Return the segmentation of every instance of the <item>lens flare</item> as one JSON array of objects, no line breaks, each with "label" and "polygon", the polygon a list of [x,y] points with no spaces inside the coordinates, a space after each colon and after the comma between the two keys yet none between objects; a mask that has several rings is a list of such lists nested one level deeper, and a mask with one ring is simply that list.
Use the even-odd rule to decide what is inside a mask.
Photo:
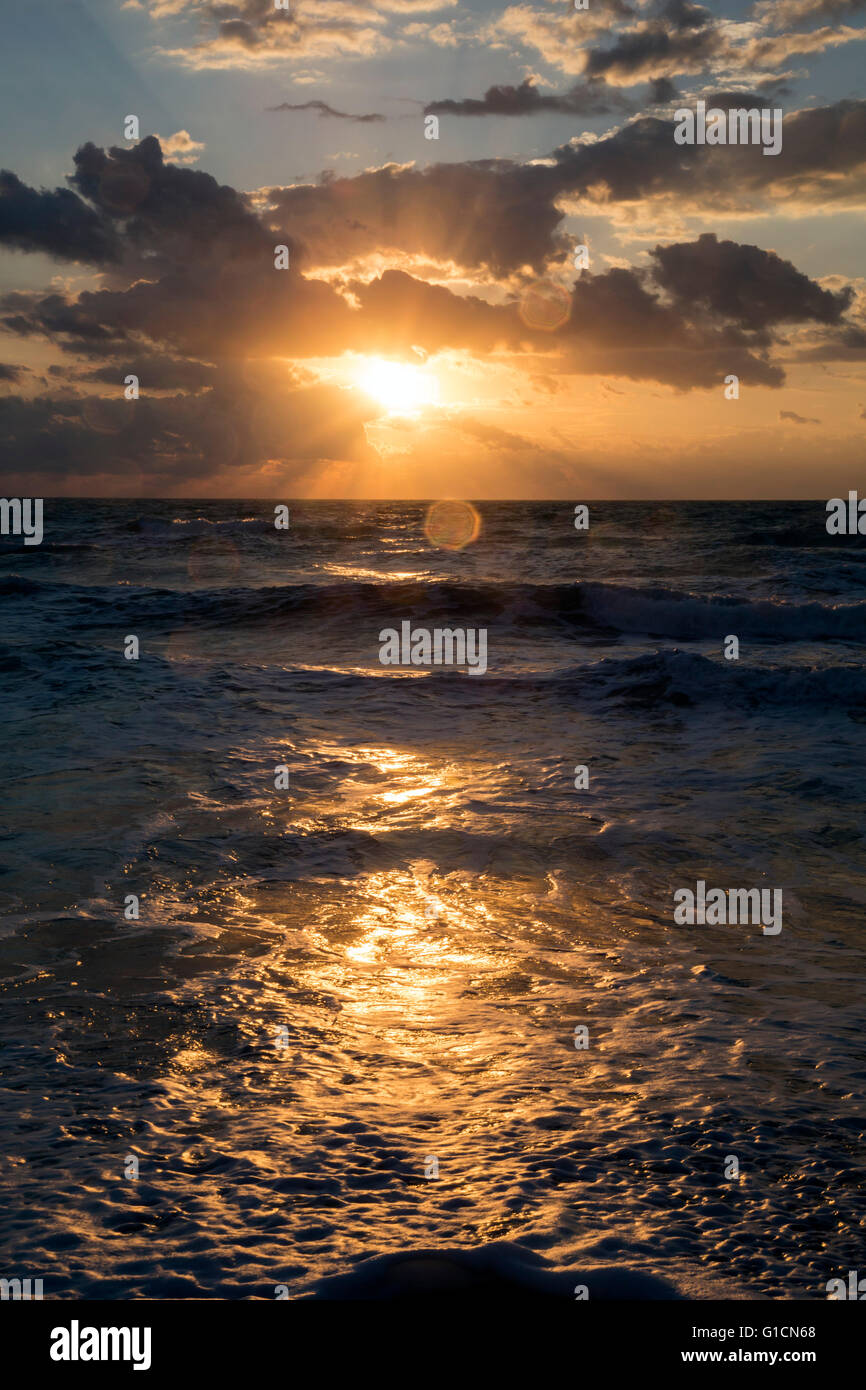
[{"label": "lens flare", "polygon": [[438,548],[458,550],[475,541],[480,532],[481,522],[480,516],[473,504],[462,501],[442,501],[434,503],[429,509],[425,521],[425,533],[430,543]]},{"label": "lens flare", "polygon": [[519,307],[520,316],[525,324],[532,329],[551,332],[561,327],[568,321],[571,311],[571,296],[564,287],[550,280],[539,280],[527,287],[522,294]]}]

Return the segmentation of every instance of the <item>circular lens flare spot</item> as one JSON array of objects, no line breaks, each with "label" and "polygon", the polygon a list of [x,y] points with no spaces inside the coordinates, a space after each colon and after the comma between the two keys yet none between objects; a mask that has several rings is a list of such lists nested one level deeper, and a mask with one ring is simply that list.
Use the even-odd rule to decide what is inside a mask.
[{"label": "circular lens flare spot", "polygon": [[531,329],[551,332],[563,326],[569,319],[571,312],[571,296],[564,287],[550,280],[539,280],[527,287],[522,294],[519,307],[521,319]]},{"label": "circular lens flare spot", "polygon": [[481,518],[475,507],[471,503],[460,501],[442,501],[432,504],[427,513],[424,529],[428,540],[436,547],[451,550],[458,550],[475,541],[480,532]]}]

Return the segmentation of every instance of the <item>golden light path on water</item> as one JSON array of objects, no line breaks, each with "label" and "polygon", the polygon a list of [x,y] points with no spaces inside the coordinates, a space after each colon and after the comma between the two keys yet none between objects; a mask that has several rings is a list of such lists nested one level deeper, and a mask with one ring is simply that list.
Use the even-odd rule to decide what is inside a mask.
[{"label": "golden light path on water", "polygon": [[[431,857],[407,867],[366,872],[358,878],[291,886],[268,926],[279,931],[291,923],[303,948],[292,956],[292,972],[306,997],[331,998],[330,1037],[340,1039],[353,1057],[367,1106],[410,1113],[421,1108],[439,1109],[447,1131],[463,1083],[454,1069],[475,1063],[487,1079],[519,1075],[525,1065],[514,1020],[486,1005],[484,982],[516,968],[517,936],[509,940],[487,900],[484,879],[474,872],[439,875]],[[341,783],[339,808],[319,806],[309,818],[288,808],[284,828],[287,835],[317,836],[326,824],[348,840],[373,834],[384,843],[428,835],[437,842],[456,834],[466,775],[459,765],[436,766],[406,750],[364,745],[351,750],[319,750],[324,758],[332,751],[358,767],[357,781],[350,773]],[[233,914],[240,921],[256,919],[258,894],[240,892],[234,897]],[[266,1014],[274,1001],[268,989],[258,1005]],[[340,1103],[352,1110],[354,1094],[350,1089]],[[319,1108],[315,1090],[308,1097],[313,1113]],[[378,1077],[371,1056],[386,1064]],[[418,1068],[423,1069],[423,1090],[419,1091]]]},{"label": "golden light path on water", "polygon": [[[248,838],[251,805],[197,794],[179,844],[206,853],[238,831],[224,872],[199,881],[154,880],[146,922],[86,964],[89,989],[132,990],[122,1045],[110,1060],[125,1087],[140,1073],[148,1083],[148,1119],[130,1144],[158,1177],[163,1218],[207,1231],[207,1259],[222,1277],[240,1267],[237,1287],[339,1272],[370,1253],[520,1242],[563,1261],[609,1261],[611,1232],[636,1262],[665,1236],[674,1209],[682,1226],[719,1206],[718,1182],[690,1189],[676,1175],[694,1119],[749,1078],[743,1038],[731,1032],[725,1074],[707,1074],[707,1020],[692,1007],[694,955],[681,956],[625,888],[586,859],[578,877],[543,827],[512,836],[513,816],[532,807],[531,792],[518,773],[479,751],[428,745],[423,754],[387,742],[347,744],[303,741],[313,779],[305,784],[303,763],[290,799],[262,798],[256,813],[265,833]],[[69,1195],[81,1238],[97,1242],[100,1228],[80,1204],[107,1183],[131,1252],[152,1262],[148,1182],[134,1192],[105,1170]],[[162,978],[159,1009],[138,1007],[139,961]],[[589,1027],[593,1046],[579,1053],[572,1038],[576,1023]],[[257,765],[257,748],[240,746],[231,757]],[[646,1113],[668,1114],[666,1125],[647,1133]],[[721,969],[747,974],[749,962],[720,960]],[[326,766],[340,773],[327,788],[318,778]],[[667,1267],[689,1246],[681,1233]],[[171,1258],[186,1258],[182,1240]],[[433,1158],[439,1175],[424,1177]]]},{"label": "golden light path on water", "polygon": [[[333,1219],[317,1188],[333,1182],[341,1193],[324,1268],[339,1269],[358,1252],[520,1240],[537,1228],[546,1231],[544,1247],[585,1245],[599,1236],[600,1211],[591,1223],[571,1209],[557,1173],[593,1147],[593,1133],[622,1134],[641,1119],[640,1064],[649,1036],[629,1015],[622,988],[639,977],[600,936],[590,893],[550,880],[546,853],[520,861],[506,844],[466,852],[474,834],[507,830],[508,804],[526,796],[491,760],[428,756],[386,744],[321,745],[316,751],[318,760],[340,759],[343,769],[338,794],[267,810],[288,838],[333,837],[398,862],[360,872],[314,874],[280,889],[235,889],[224,903],[249,949],[249,929],[272,949],[247,956],[244,971],[229,985],[244,1035],[260,1053],[280,1024],[289,1025],[289,1046],[250,1068],[240,1096],[249,1160],[275,1175],[297,1173],[291,1209],[277,1198],[262,1214],[301,1236],[297,1257],[321,1268],[317,1252],[303,1246],[308,1224]],[[205,1066],[200,1051],[185,1048],[175,1059],[204,1110],[224,1105],[224,1066],[218,1054]],[[638,1242],[653,1236],[653,1221],[637,1210],[619,1216],[619,1228]],[[577,1054],[571,1035],[577,1019],[594,1028],[592,1051]],[[698,1072],[701,1058],[676,1047],[679,1065]],[[485,800],[497,788],[505,804],[492,813]],[[439,1177],[426,1181],[423,1167],[435,1158]]]},{"label": "golden light path on water", "polygon": [[[268,928],[288,935],[292,989],[308,1001],[326,1000],[327,1036],[355,1080],[338,1101],[343,1113],[402,1117],[436,1115],[434,1129],[447,1148],[458,1143],[471,1087],[480,1111],[474,1122],[482,1129],[492,1090],[510,1088],[505,1116],[533,1111],[534,1066],[549,1068],[549,1039],[538,1033],[536,1014],[574,1007],[560,992],[546,952],[574,954],[562,928],[552,931],[538,908],[550,886],[526,873],[514,883],[457,856],[447,874],[439,874],[432,856],[474,822],[464,808],[467,770],[457,762],[438,766],[404,749],[362,745],[352,750],[320,748],[322,758],[334,752],[358,769],[342,779],[338,805],[317,805],[314,816],[286,808],[286,836],[335,834],[347,839],[373,836],[396,856],[402,843],[430,837],[432,854],[405,867],[368,871],[359,876],[321,879],[286,887],[277,913],[271,892]],[[310,1117],[321,1113],[321,1077],[315,1064],[310,1078],[303,1067],[293,1083]],[[255,1007],[264,1016],[279,1017],[281,993],[288,982],[269,968]],[[238,892],[231,907],[239,923],[261,921],[259,894]],[[481,771],[481,784],[499,776],[492,766]],[[568,1064],[568,1053],[559,1045],[560,1059]]]}]

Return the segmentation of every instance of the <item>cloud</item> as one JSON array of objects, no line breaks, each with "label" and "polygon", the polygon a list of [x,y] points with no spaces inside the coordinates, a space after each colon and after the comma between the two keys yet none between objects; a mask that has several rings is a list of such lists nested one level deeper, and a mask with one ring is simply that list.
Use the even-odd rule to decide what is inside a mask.
[{"label": "cloud", "polygon": [[801,362],[866,362],[866,329],[855,322],[845,322],[833,330],[822,335],[817,345],[800,349],[796,354],[796,359]]},{"label": "cloud", "polygon": [[716,68],[743,71],[751,71],[775,68],[795,57],[823,53],[826,49],[865,39],[866,30],[825,27],[807,34],[747,35],[733,31],[730,26],[713,23],[705,27],[672,31],[664,21],[649,20],[618,36],[611,48],[592,48],[587,50],[581,71],[590,78],[604,77],[609,83],[627,86],[661,76],[669,77]]},{"label": "cloud", "polygon": [[680,94],[674,83],[667,77],[652,78],[650,86],[649,105],[668,105],[680,99]]},{"label": "cloud", "polygon": [[779,410],[779,421],[789,421],[795,424],[799,425],[822,424],[821,420],[816,418],[802,416],[793,411]]},{"label": "cloud", "polygon": [[610,91],[603,83],[579,83],[563,94],[542,94],[529,77],[518,86],[502,85],[489,87],[483,98],[445,99],[430,102],[424,109],[426,114],[450,114],[462,116],[519,116],[550,112],[584,115],[608,114],[617,111],[622,112],[632,110],[618,93]]},{"label": "cloud", "polygon": [[683,302],[666,303],[651,269],[647,274],[616,267],[602,275],[581,275],[574,287],[570,317],[560,334],[569,352],[569,367],[575,371],[659,381],[681,390],[720,384],[731,371],[752,384],[774,387],[784,382],[784,371],[766,355],[772,341],[768,333],[750,331],[731,321],[732,315],[724,310],[716,314],[695,313]]},{"label": "cloud", "polygon": [[184,165],[196,163],[206,147],[205,143],[194,141],[187,130],[180,130],[168,137],[160,137],[157,133],[154,137],[160,142],[163,157],[177,164]]},{"label": "cloud", "polygon": [[866,30],[844,27],[836,28],[828,26],[805,34],[788,34],[757,37],[740,46],[732,46],[730,53],[725,56],[732,66],[737,62],[749,69],[776,67],[791,60],[822,53],[828,49],[866,40]]},{"label": "cloud", "polygon": [[[197,71],[212,68],[254,68],[278,62],[371,56],[394,47],[399,35],[400,16],[451,7],[452,0],[422,5],[411,0],[384,0],[376,7],[357,0],[291,0],[290,9],[279,9],[260,0],[144,0],[155,21],[160,21],[160,32],[170,45],[175,32],[172,21],[193,21],[198,36],[192,41],[183,28],[177,30],[176,45],[161,48],[163,56],[174,58]],[[393,19],[398,33],[389,38],[386,28]]]},{"label": "cloud", "polygon": [[742,212],[790,203],[819,210],[833,203],[861,203],[866,195],[866,101],[846,100],[831,106],[788,113],[784,119],[784,140],[781,152],[768,160],[757,146],[677,146],[673,139],[674,123],[654,117],[642,117],[601,140],[588,144],[568,144],[554,152],[548,190],[553,196],[590,197],[607,205],[665,198],[676,202],[679,212],[691,207]]},{"label": "cloud", "polygon": [[290,103],[286,102],[265,109],[274,112],[316,110],[322,116],[362,123],[382,122],[387,118],[383,115],[378,113],[355,115],[337,110],[321,100],[313,100],[303,103]]},{"label": "cloud", "polygon": [[695,31],[710,27],[714,22],[714,17],[709,10],[688,0],[667,0],[661,7],[661,17],[664,22],[679,31]]},{"label": "cloud", "polygon": [[[611,85],[628,86],[660,78],[710,71],[751,73],[777,67],[795,57],[821,53],[830,48],[864,39],[864,31],[830,24],[809,33],[763,33],[762,26],[778,30],[778,3],[759,8],[756,22],[719,21],[706,9],[687,0],[669,0],[646,6],[640,12],[622,5],[612,15],[607,7],[593,18],[588,10],[569,17],[518,5],[507,8],[493,33],[501,29],[529,47],[537,49],[546,62],[564,72],[605,79]],[[831,19],[860,7],[860,0],[838,0],[838,7],[825,12]],[[814,0],[787,0],[791,5],[812,4]],[[623,21],[618,31],[612,26],[615,19]],[[828,7],[837,4],[837,0],[826,0]]]},{"label": "cloud", "polygon": [[[66,356],[62,373],[51,368],[52,391],[38,397],[5,393],[0,406],[0,445],[5,463],[26,458],[38,475],[79,479],[148,477],[155,488],[193,487],[223,475],[243,479],[266,467],[304,469],[317,457],[361,461],[371,456],[363,429],[376,410],[357,393],[316,381],[303,361],[372,352],[409,358],[414,351],[509,355],[550,379],[589,375],[656,383],[681,391],[719,386],[732,372],[751,385],[778,388],[786,378],[779,356],[792,329],[825,336],[812,351],[825,357],[863,352],[866,336],[850,312],[853,292],[841,281],[826,289],[772,251],[708,235],[654,247],[644,265],[560,276],[559,312],[547,332],[520,302],[562,250],[558,198],[606,180],[610,198],[640,197],[645,189],[676,188],[680,176],[701,185],[700,164],[682,170],[669,123],[647,119],[588,145],[562,147],[551,160],[527,166],[500,160],[416,168],[397,166],[250,199],[202,171],[167,164],[154,136],[129,150],[80,147],[68,189],[38,194],[6,175],[15,203],[33,214],[26,228],[20,217],[10,233],[14,243],[69,259],[71,249],[103,256],[97,285],[8,293],[0,304],[0,322],[8,334],[45,339]],[[486,294],[462,293],[393,268],[369,280],[343,272],[327,280],[315,276],[316,237],[331,241],[326,254],[391,246],[504,275]],[[782,177],[833,161],[820,133],[858,116],[843,103],[844,111],[811,113]],[[140,378],[141,401],[124,402],[121,383],[129,372]],[[292,244],[291,269],[274,269],[274,241]]]},{"label": "cloud", "polygon": [[656,267],[653,277],[675,303],[704,309],[716,317],[734,322],[744,329],[755,331],[784,322],[813,322],[838,325],[853,299],[852,291],[846,288],[836,293],[824,289],[773,252],[727,240],[719,242],[714,234],[706,233],[693,242],[657,246],[652,254]]},{"label": "cloud", "polygon": [[291,228],[312,264],[337,266],[368,253],[400,250],[465,267],[486,268],[494,275],[506,275],[523,264],[540,272],[556,246],[564,252],[565,241],[556,234],[564,216],[550,195],[550,172],[539,166],[525,166],[508,161],[475,161],[453,164],[435,164],[421,170],[413,166],[390,165],[352,177],[328,179],[322,183],[267,190],[273,226]]},{"label": "cloud", "polygon": [[351,309],[331,286],[293,271],[276,272],[272,253],[255,260],[226,258],[221,265],[178,266],[155,280],[134,279],[127,287],[82,292],[73,300],[58,294],[9,294],[3,302],[4,326],[17,335],[39,334],[84,357],[109,358],[120,366],[154,343],[201,360],[261,355],[318,356],[356,346]]},{"label": "cloud", "polygon": [[273,243],[243,194],[216,181],[210,174],[165,162],[158,138],[150,135],[131,148],[112,147],[107,152],[88,142],[74,156],[74,172],[67,181],[101,220],[115,260],[123,259],[122,277],[127,278],[132,266],[152,277],[166,267],[188,260],[202,265],[261,254],[266,246],[273,248]]},{"label": "cloud", "polygon": [[107,224],[99,212],[81,201],[72,191],[64,189],[38,191],[27,186],[13,173],[3,170],[0,174],[0,244],[23,251],[41,251],[65,260],[102,264],[119,257],[120,239],[115,228]]},{"label": "cloud", "polygon": [[581,74],[585,69],[584,47],[592,36],[599,33],[609,34],[613,22],[618,19],[632,19],[637,12],[622,0],[614,0],[603,7],[576,12],[568,5],[564,11],[538,10],[527,4],[508,5],[489,25],[483,36],[491,44],[502,47],[517,42],[538,52],[547,64],[566,73]]},{"label": "cloud", "polygon": [[445,9],[455,8],[459,0],[378,0],[379,7],[384,10],[399,14],[431,13]]},{"label": "cloud", "polygon": [[[126,351],[120,372],[116,364],[84,369],[74,373],[75,381],[97,383],[117,388],[128,373],[134,374],[147,391],[199,391],[218,383],[219,371],[216,366],[190,358],[172,356],[162,353],[140,351],[135,356]],[[48,369],[53,375],[62,376],[68,381],[72,375],[67,367],[54,367]]]},{"label": "cloud", "polygon": [[866,0],[762,0],[753,6],[753,14],[757,20],[776,28],[788,25],[796,26],[822,20],[847,18],[866,11]]},{"label": "cloud", "polygon": [[284,370],[279,390],[264,391],[226,370],[218,389],[199,395],[124,400],[119,394],[109,398],[82,396],[0,397],[0,455],[7,470],[14,459],[26,458],[28,471],[46,480],[74,479],[79,486],[102,477],[158,492],[210,484],[223,477],[232,488],[245,476],[255,478],[264,466],[279,477],[284,468],[293,476],[320,459],[368,460],[373,456],[362,427],[374,412],[359,394],[324,385],[294,387]]},{"label": "cloud", "polygon": [[719,34],[713,29],[701,29],[672,32],[664,23],[652,21],[619,36],[610,49],[595,48],[587,51],[583,69],[588,77],[603,77],[609,81],[629,85],[661,76],[672,78],[678,74],[698,72],[707,67],[720,50]]},{"label": "cloud", "polygon": [[540,454],[549,452],[536,442],[514,432],[502,428],[497,425],[468,416],[463,416],[456,423],[461,432],[483,443],[488,447],[509,452]]}]

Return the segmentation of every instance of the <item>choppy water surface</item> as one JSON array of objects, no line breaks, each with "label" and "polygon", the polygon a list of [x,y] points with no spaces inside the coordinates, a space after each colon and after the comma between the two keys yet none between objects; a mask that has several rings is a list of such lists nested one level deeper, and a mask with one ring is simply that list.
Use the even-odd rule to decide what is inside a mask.
[{"label": "choppy water surface", "polygon": [[[430,544],[421,505],[297,503],[284,533],[265,502],[47,503],[42,547],[3,538],[0,679],[5,714],[0,948],[4,1131],[0,1194],[4,1271],[44,1277],[46,1297],[272,1297],[275,1283],[304,1295],[373,1254],[434,1248],[486,1250],[494,1263],[583,1274],[613,1266],[604,1290],[627,1295],[643,1273],[688,1293],[809,1298],[863,1260],[863,742],[866,723],[866,543],[825,534],[823,504],[598,504],[582,534],[567,503],[482,505],[480,536],[457,553]],[[415,626],[487,628],[488,673],[404,671],[379,665],[379,631],[409,618]],[[675,926],[672,893],[702,878],[711,886],[783,888],[784,928]],[[726,635],[740,637],[740,662],[721,659]],[[123,921],[127,894],[141,896],[141,920]],[[574,765],[590,766],[590,790],[574,790]],[[140,637],[140,661],[122,659],[127,634]],[[290,767],[290,790],[274,790],[274,767]],[[724,1180],[726,1156],[738,1156],[742,1181]],[[127,1154],[139,1157],[139,1181],[123,1177]],[[575,1026],[589,1027],[589,1050],[575,1050]]]}]

